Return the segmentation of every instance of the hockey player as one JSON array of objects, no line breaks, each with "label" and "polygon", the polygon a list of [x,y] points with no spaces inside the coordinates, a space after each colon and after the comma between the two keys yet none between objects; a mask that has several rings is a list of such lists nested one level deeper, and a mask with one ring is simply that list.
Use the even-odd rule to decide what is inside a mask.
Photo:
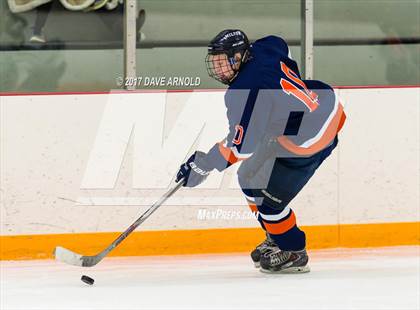
[{"label": "hockey player", "polygon": [[238,181],[252,210],[258,214],[258,220],[265,231],[267,238],[250,254],[257,268],[264,272],[301,273],[309,271],[305,233],[297,227],[295,214],[290,208],[289,203],[301,190],[324,160],[328,157],[338,142],[337,135],[345,120],[343,109],[333,89],[328,85],[319,81],[301,79],[297,64],[291,57],[289,47],[283,39],[275,36],[265,37],[250,45],[247,36],[240,30],[224,30],[209,43],[206,63],[209,76],[229,86],[224,98],[229,122],[229,133],[224,142],[216,143],[207,154],[197,150],[180,168],[177,175],[177,182],[184,178],[184,186],[193,187],[201,184],[212,170],[222,171],[234,163],[242,161],[238,171]]}]

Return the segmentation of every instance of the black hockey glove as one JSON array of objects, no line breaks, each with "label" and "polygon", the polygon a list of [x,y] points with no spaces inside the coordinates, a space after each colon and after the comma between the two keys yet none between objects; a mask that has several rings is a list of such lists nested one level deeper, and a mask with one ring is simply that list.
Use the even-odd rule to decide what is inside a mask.
[{"label": "black hockey glove", "polygon": [[202,183],[207,177],[212,169],[210,168],[206,164],[204,159],[206,154],[200,151],[196,151],[185,163],[181,165],[176,178],[176,182],[178,182],[182,179],[184,179],[183,187],[194,187]]}]

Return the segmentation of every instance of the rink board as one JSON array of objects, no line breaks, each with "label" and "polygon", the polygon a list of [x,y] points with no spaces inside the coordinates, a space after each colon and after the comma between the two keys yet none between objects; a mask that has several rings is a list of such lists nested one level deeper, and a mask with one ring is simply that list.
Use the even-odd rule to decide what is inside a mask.
[{"label": "rink board", "polygon": [[[164,193],[169,186],[180,163],[195,149],[206,151],[226,134],[226,119],[222,91],[199,91],[195,92],[145,92],[101,94],[41,94],[0,96],[1,138],[0,170],[1,176],[1,259],[51,257],[51,244],[72,245],[75,236],[79,243],[72,249],[81,251],[100,248],[115,236],[115,232],[123,230]],[[340,144],[291,205],[297,216],[299,224],[307,231],[309,248],[411,244],[419,244],[419,87],[379,88],[339,89],[347,115],[347,121],[340,136]],[[215,173],[199,188],[181,190],[150,218],[132,238],[134,245],[119,248],[115,253],[119,255],[139,255],[241,251],[250,250],[261,238],[261,232],[255,219],[246,215],[247,207],[238,187],[235,175],[235,166],[222,173]],[[146,244],[154,244],[156,252]],[[191,240],[190,246],[185,244],[185,239]],[[166,240],[160,248],[155,245]],[[202,218],[203,211],[210,216]]]},{"label": "rink board", "polygon": [[[263,231],[258,228],[233,228],[229,229],[180,230],[135,232],[108,256],[136,256],[159,255],[198,254],[248,252],[252,251],[265,237]],[[414,223],[396,223],[349,225],[307,226],[301,227],[306,232],[308,249],[318,249],[344,247],[352,248],[394,246],[399,245],[415,245],[420,244],[420,222]],[[4,260],[53,258],[53,250],[58,245],[63,246],[84,255],[95,255],[108,246],[110,242],[117,237],[119,233],[90,233],[86,234],[27,235],[15,236],[0,236],[1,247],[0,259]]]}]

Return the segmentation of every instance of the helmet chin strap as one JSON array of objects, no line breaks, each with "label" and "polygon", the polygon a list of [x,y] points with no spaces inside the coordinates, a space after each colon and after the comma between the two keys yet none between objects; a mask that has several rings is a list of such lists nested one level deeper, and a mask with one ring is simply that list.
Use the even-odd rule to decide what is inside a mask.
[{"label": "helmet chin strap", "polygon": [[230,84],[237,76],[239,72],[239,69],[241,68],[235,69],[232,67],[232,64],[231,64],[231,68],[234,73],[234,75],[228,80],[228,84]]},{"label": "helmet chin strap", "polygon": [[229,84],[236,78],[239,72],[239,70],[235,71],[233,72],[235,72],[233,76],[232,75],[232,79],[231,77],[228,82],[229,82]]}]

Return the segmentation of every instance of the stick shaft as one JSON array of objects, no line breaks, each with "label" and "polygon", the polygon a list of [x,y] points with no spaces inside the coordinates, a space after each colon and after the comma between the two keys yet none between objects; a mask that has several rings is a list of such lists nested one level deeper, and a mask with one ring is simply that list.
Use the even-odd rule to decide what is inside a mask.
[{"label": "stick shaft", "polygon": [[149,217],[170,197],[180,188],[184,185],[184,180],[180,180],[178,184],[172,188],[167,192],[156,202],[148,209],[132,224],[122,233],[106,248],[101,252],[96,255],[92,256],[84,256],[71,251],[62,247],[56,247],[54,253],[55,258],[60,261],[73,265],[85,267],[92,267],[98,263],[109,253],[131,234],[135,229]]},{"label": "stick shaft", "polygon": [[104,257],[110,252],[117,246],[125,239],[141,224],[157,210],[157,209],[183,185],[183,181],[180,181],[178,184],[167,192],[156,202],[147,210],[131,225],[119,236],[102,252]]}]

